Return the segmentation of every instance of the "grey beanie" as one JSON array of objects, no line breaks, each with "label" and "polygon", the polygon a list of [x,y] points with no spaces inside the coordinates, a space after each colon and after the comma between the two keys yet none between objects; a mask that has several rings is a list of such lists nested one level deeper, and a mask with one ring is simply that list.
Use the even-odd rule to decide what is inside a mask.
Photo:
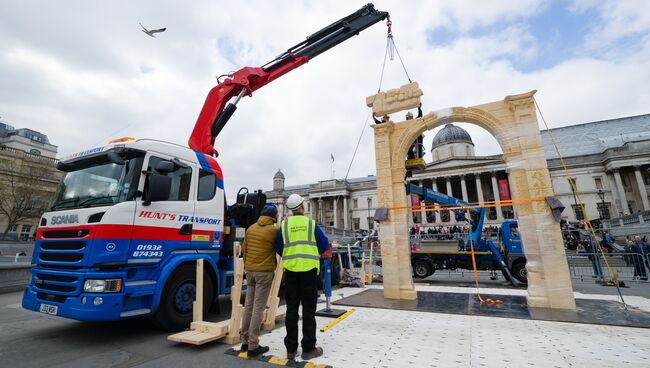
[{"label": "grey beanie", "polygon": [[270,204],[266,204],[268,205],[265,205],[261,212],[262,217],[263,216],[267,216],[275,218],[277,215],[278,211],[275,205]]}]

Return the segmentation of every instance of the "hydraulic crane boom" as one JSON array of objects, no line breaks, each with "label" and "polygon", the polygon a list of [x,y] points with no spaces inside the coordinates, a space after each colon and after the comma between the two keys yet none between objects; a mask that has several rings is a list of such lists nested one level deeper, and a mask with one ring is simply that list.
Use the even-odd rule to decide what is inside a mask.
[{"label": "hydraulic crane boom", "polygon": [[[304,41],[299,43],[261,67],[244,67],[230,75],[211,90],[207,97],[188,142],[190,148],[203,153],[217,156],[217,152],[214,148],[215,139],[235,111],[237,103],[245,95],[251,96],[254,91],[296,68],[306,63],[312,58],[358,34],[367,28],[389,17],[389,13],[376,10],[370,3],[353,13],[335,22],[311,35]],[[234,102],[228,103],[234,98]]]}]

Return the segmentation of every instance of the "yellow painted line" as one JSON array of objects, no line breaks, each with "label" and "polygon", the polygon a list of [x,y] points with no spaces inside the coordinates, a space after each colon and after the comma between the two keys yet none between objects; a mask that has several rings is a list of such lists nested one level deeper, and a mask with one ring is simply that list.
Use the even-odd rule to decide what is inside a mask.
[{"label": "yellow painted line", "polygon": [[287,365],[289,361],[287,358],[282,358],[277,356],[273,356],[268,360],[268,364],[269,363],[277,365],[285,366]]},{"label": "yellow painted line", "polygon": [[319,330],[322,332],[324,332],[331,328],[340,322],[345,318],[349,316],[355,309],[353,308],[349,310],[342,315],[337,318],[333,321],[324,326]]}]

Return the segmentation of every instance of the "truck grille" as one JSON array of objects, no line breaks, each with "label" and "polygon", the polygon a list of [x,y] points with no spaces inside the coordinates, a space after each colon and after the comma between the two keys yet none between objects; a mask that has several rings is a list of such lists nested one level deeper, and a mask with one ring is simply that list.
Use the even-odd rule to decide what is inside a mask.
[{"label": "truck grille", "polygon": [[53,230],[43,231],[42,236],[47,239],[52,239],[73,238],[81,238],[89,234],[89,229],[70,229],[68,230]]},{"label": "truck grille", "polygon": [[85,246],[85,242],[81,241],[60,241],[56,242],[42,242],[40,247],[44,250],[82,250]]},{"label": "truck grille", "polygon": [[81,286],[80,276],[73,274],[61,274],[61,271],[51,271],[44,269],[33,269],[33,276],[34,277],[33,284],[39,293],[51,294],[60,296],[62,295],[69,296],[76,295],[80,292]]},{"label": "truck grille", "polygon": [[41,264],[49,266],[81,266],[84,258],[86,247],[86,241],[66,241],[68,240],[54,241],[45,241],[37,242],[38,250],[38,256]]}]

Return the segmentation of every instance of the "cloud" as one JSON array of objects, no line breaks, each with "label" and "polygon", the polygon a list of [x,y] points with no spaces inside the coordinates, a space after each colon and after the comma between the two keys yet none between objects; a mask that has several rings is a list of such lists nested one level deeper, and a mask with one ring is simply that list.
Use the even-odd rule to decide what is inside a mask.
[{"label": "cloud", "polygon": [[[121,136],[150,137],[185,145],[208,92],[216,83],[216,76],[247,65],[260,66],[319,29],[359,8],[344,1],[282,1],[161,3],[153,1],[100,3],[63,1],[55,4],[31,1],[0,3],[0,116],[17,127],[29,127],[47,134],[62,156]],[[376,8],[390,11],[396,43],[410,75],[422,86],[424,113],[452,106],[469,106],[501,99],[507,95],[538,89],[537,97],[552,127],[649,112],[650,94],[642,81],[650,80],[646,16],[634,13],[629,5],[574,4],[570,11],[578,12],[598,6],[599,17],[586,40],[601,40],[603,47],[587,42],[574,45],[585,52],[557,57],[546,67],[528,72],[518,65],[545,58],[543,41],[530,32],[529,21],[549,10],[549,1],[376,2]],[[288,185],[311,183],[330,177],[330,152],[336,157],[336,177],[344,177],[364,124],[365,130],[349,177],[374,174],[374,138],[364,98],[377,90],[386,43],[386,27],[380,23],[259,90],[239,104],[239,108],[216,141],[230,199],[239,187],[271,189],[273,175],[279,167],[285,173]],[[479,128],[463,125],[472,134],[478,155],[501,152],[493,138]],[[398,60],[387,62],[382,88],[387,90],[408,82]],[[606,54],[620,40],[631,35],[640,39],[635,48],[622,48],[613,59]],[[151,28],[168,27],[156,40],[141,33],[138,21]],[[435,43],[431,35],[445,30],[449,42]],[[434,134],[426,134],[427,152]],[[631,33],[621,26],[630,21]]]}]

